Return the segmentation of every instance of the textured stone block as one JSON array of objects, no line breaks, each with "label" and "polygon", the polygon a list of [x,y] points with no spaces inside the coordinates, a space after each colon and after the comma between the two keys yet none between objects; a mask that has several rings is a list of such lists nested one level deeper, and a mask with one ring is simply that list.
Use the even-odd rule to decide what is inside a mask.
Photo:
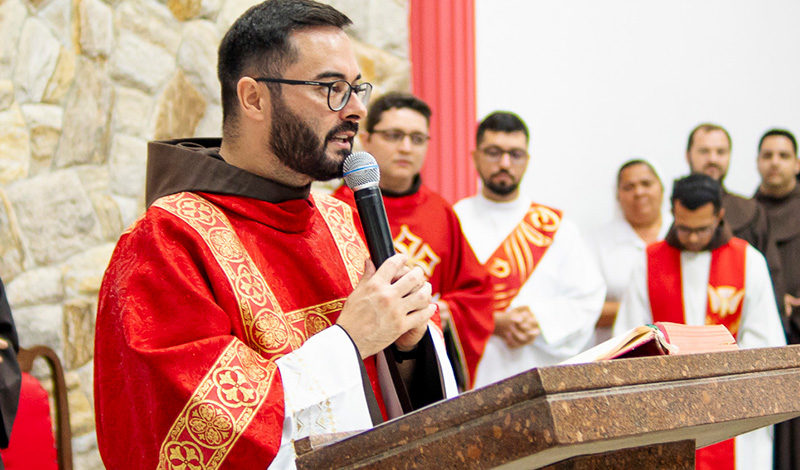
[{"label": "textured stone block", "polygon": [[160,98],[157,109],[155,135],[156,140],[180,138],[193,136],[198,123],[202,117],[206,107],[206,100],[185,76],[182,72],[178,71],[165,89]]},{"label": "textured stone block", "polygon": [[111,188],[114,193],[130,197],[135,197],[144,192],[146,167],[147,142],[143,139],[126,135],[118,134],[113,138],[111,149],[109,171]]},{"label": "textured stone block", "polygon": [[14,78],[17,101],[22,102],[37,102],[41,101],[50,78],[54,73],[61,49],[61,44],[44,22],[31,16],[25,23],[20,36],[14,71]]},{"label": "textured stone block", "polygon": [[114,132],[120,133],[147,139],[152,139],[153,118],[155,111],[155,100],[151,95],[137,89],[123,86],[115,87],[115,96],[112,114],[112,127]]},{"label": "textured stone block", "polygon": [[10,80],[0,80],[0,111],[4,111],[8,109],[14,102],[14,91],[13,82]]},{"label": "textured stone block", "polygon": [[105,68],[81,57],[77,64],[77,74],[81,77],[72,88],[66,102],[63,119],[62,134],[56,154],[55,163],[56,167],[65,167],[80,164],[105,162],[108,147],[110,110],[113,96],[113,90]]},{"label": "textured stone block", "polygon": [[55,153],[61,133],[63,114],[63,110],[60,106],[35,104],[37,105],[22,105],[21,110],[30,134],[30,147],[31,153],[30,174],[34,175],[49,168]]},{"label": "textured stone block", "polygon": [[14,104],[4,111],[0,111],[0,185],[22,179],[28,175],[30,152],[30,136],[24,118],[18,105]]},{"label": "textured stone block", "polygon": [[95,298],[99,291],[102,278],[109,261],[115,245],[115,243],[106,243],[101,245],[91,248],[68,259],[62,266],[64,287],[68,296],[84,296]]},{"label": "textured stone block", "polygon": [[94,332],[96,305],[94,301],[84,298],[79,299],[71,299],[64,304],[63,318],[64,332],[64,355],[65,369],[75,369],[85,364],[93,358]]},{"label": "textured stone block", "polygon": [[220,85],[216,74],[217,50],[221,38],[214,24],[208,21],[192,21],[185,26],[181,43],[177,55],[177,62],[180,69],[184,71],[186,77],[209,102],[220,103]]},{"label": "textured stone block", "polygon": [[27,16],[27,9],[23,3],[19,0],[6,0],[0,3],[0,79],[7,79],[11,78],[16,61],[17,46],[23,25]]},{"label": "textured stone block", "polygon": [[110,63],[112,77],[122,84],[140,89],[149,93],[155,93],[165,84],[174,71],[175,65],[175,60],[173,56],[160,46],[156,45],[141,37],[127,32],[121,32],[118,38],[117,46],[111,56]]},{"label": "textured stone block", "polygon": [[131,33],[141,38],[145,38],[151,43],[162,47],[169,55],[174,56],[180,42],[180,22],[175,19],[169,9],[161,2],[153,0],[126,0],[117,5],[114,11],[115,27],[119,34]]},{"label": "textured stone block", "polygon": [[43,268],[25,271],[18,276],[11,282],[6,284],[8,300],[12,308],[12,311],[20,307],[26,307],[41,304],[54,304],[62,301],[64,297],[64,289],[62,281],[61,270],[54,267]]},{"label": "textured stone block", "polygon": [[82,52],[90,57],[108,57],[111,52],[114,38],[113,15],[111,8],[100,0],[81,0],[78,7],[79,25],[79,43]]},{"label": "textured stone block", "polygon": [[21,238],[36,263],[46,265],[66,259],[71,255],[94,246],[102,239],[99,224],[92,205],[77,176],[74,171],[61,171],[38,176],[10,186],[7,190],[7,195],[18,221]]},{"label": "textured stone block", "polygon": [[20,341],[21,347],[30,347],[36,345],[45,345],[51,347],[63,362],[63,316],[62,305],[42,305],[30,307],[23,307],[15,309],[13,313]]},{"label": "textured stone block", "polygon": [[76,55],[71,48],[66,48],[62,47],[53,74],[48,82],[42,101],[48,103],[60,103],[70,89],[75,78],[77,58]]}]

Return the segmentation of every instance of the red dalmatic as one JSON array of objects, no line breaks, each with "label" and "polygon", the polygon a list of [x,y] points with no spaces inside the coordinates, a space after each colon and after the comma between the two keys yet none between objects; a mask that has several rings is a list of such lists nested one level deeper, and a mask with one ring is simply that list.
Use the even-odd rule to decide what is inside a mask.
[{"label": "red dalmatic", "polygon": [[[397,197],[384,196],[384,202],[396,251],[407,255],[411,264],[418,266],[424,271],[432,285],[434,295],[438,294],[449,306],[460,351],[466,365],[469,389],[473,386],[475,370],[494,326],[489,280],[486,272],[477,259],[462,232],[457,217],[449,204],[423,185],[415,194]],[[355,207],[353,192],[343,185],[332,195]]]},{"label": "red dalmatic", "polygon": [[[737,336],[741,318],[745,285],[745,258],[747,243],[743,240],[733,237],[727,244],[712,250],[707,295],[706,324],[724,324],[733,336]],[[647,247],[648,293],[654,322],[665,321],[685,324],[681,269],[680,250],[662,241]],[[696,469],[701,470],[733,470],[735,466],[735,447],[733,438],[698,450],[696,456]]]},{"label": "red dalmatic", "polygon": [[[351,208],[329,197],[274,204],[235,196],[181,193],[159,199],[129,231],[122,235],[106,273],[100,293],[95,349],[95,392],[98,445],[108,467],[117,470],[191,468],[266,468],[280,446],[284,415],[283,389],[275,360],[299,348],[311,336],[334,324],[348,295],[359,278],[367,252],[354,226]],[[374,359],[365,361],[379,402]]]}]

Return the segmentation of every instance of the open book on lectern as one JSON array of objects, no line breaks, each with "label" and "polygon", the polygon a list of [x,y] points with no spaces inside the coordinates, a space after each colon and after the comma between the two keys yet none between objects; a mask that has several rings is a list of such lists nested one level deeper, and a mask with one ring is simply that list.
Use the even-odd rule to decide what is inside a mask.
[{"label": "open book on lectern", "polygon": [[658,322],[634,328],[623,334],[614,337],[560,363],[561,365],[583,363],[620,358],[627,358],[662,355],[689,354],[735,350],[739,348],[735,340],[724,325],[689,325],[667,322]]}]

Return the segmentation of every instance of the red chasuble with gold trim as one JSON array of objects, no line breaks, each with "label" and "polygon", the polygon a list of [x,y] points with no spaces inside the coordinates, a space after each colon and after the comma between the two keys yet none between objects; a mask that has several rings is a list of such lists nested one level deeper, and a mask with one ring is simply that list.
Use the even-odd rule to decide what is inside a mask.
[{"label": "red chasuble with gold trim", "polygon": [[503,311],[507,309],[522,287],[527,281],[550,246],[560,225],[562,214],[560,210],[535,203],[532,203],[528,211],[520,222],[487,260],[484,264],[487,268],[492,278],[494,293],[494,311]]},{"label": "red chasuble with gold trim", "polygon": [[[732,237],[729,242],[712,251],[707,292],[706,324],[723,324],[736,338],[740,324],[745,290],[745,268],[747,241]],[[680,250],[670,245],[665,240],[647,246],[648,293],[654,322],[663,321],[679,323],[685,323],[683,299]],[[730,439],[698,450],[696,457],[696,469],[701,470],[731,470],[735,468],[734,440]]]},{"label": "red chasuble with gold trim", "polygon": [[[158,199],[141,219],[120,238],[101,287],[95,348],[95,389],[98,443],[109,469],[196,469],[265,468],[278,452],[284,417],[283,389],[275,360],[300,347],[311,336],[334,324],[348,295],[359,278],[367,252],[354,226],[352,209],[329,197],[292,200],[276,204],[235,196],[183,193]],[[365,363],[380,402],[373,357]]]},{"label": "red chasuble with gold trim", "polygon": [[[447,302],[451,312],[461,356],[466,364],[466,375],[469,379],[468,388],[472,387],[476,368],[494,326],[488,275],[477,259],[463,234],[457,217],[449,203],[423,185],[413,194],[396,197],[384,196],[384,203],[396,251],[408,255],[410,263],[423,269],[432,285],[434,295],[439,294],[441,300]],[[343,185],[332,195],[355,207],[353,192]]]}]

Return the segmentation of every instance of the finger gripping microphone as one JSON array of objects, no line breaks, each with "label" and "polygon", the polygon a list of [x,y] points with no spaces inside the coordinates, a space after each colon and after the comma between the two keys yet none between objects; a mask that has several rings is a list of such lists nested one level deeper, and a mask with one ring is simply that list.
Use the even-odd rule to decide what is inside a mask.
[{"label": "finger gripping microphone", "polygon": [[372,155],[366,152],[361,151],[352,153],[343,162],[343,176],[345,183],[354,193],[354,197],[371,258],[376,268],[395,253],[393,242],[383,201],[381,192],[379,188],[380,172],[377,162]]}]

